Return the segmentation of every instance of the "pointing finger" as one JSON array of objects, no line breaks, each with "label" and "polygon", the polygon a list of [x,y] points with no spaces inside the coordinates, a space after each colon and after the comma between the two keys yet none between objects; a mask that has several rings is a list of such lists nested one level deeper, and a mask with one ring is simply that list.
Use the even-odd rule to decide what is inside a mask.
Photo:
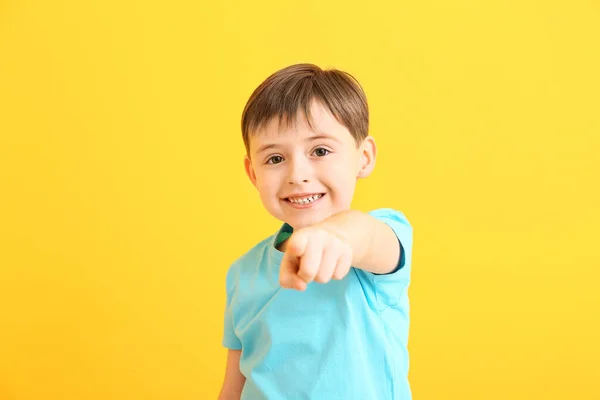
[{"label": "pointing finger", "polygon": [[315,281],[321,283],[326,283],[330,281],[335,270],[340,254],[339,248],[334,244],[329,245],[331,246],[326,246],[323,251],[323,254],[318,271],[315,278]]},{"label": "pointing finger", "polygon": [[299,261],[298,277],[307,283],[313,281],[319,269],[323,252],[323,244],[316,240],[314,237],[309,238],[305,249]]}]

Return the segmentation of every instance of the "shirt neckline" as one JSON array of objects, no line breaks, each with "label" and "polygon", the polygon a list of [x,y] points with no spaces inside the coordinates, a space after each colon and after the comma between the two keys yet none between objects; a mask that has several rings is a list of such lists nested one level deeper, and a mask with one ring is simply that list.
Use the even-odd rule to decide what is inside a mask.
[{"label": "shirt neckline", "polygon": [[279,262],[282,260],[284,253],[277,249],[277,245],[280,241],[278,240],[282,234],[289,234],[293,233],[293,229],[288,223],[283,223],[281,227],[273,237],[269,244],[269,250],[270,256],[274,261]]}]

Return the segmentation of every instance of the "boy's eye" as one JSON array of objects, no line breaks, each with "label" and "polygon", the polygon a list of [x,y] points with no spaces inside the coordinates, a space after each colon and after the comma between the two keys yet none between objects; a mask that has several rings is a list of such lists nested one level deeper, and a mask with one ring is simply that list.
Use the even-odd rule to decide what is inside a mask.
[{"label": "boy's eye", "polygon": [[314,154],[319,157],[321,157],[325,156],[330,153],[330,151],[322,147],[320,147],[314,150]]},{"label": "boy's eye", "polygon": [[278,155],[277,155],[270,157],[267,161],[268,164],[277,164],[283,161],[283,157]]}]

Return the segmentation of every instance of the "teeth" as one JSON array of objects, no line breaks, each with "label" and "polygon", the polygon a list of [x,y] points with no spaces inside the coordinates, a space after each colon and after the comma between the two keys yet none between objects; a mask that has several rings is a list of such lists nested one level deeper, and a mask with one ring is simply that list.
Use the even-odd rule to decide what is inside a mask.
[{"label": "teeth", "polygon": [[317,194],[317,195],[310,196],[302,198],[288,198],[289,201],[293,203],[300,204],[306,204],[314,201],[319,199],[319,198],[323,196],[321,194]]}]

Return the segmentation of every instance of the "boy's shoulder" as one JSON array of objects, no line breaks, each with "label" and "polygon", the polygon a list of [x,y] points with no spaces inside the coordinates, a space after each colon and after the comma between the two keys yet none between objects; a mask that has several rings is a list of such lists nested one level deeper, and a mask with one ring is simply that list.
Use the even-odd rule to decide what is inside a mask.
[{"label": "boy's shoulder", "polygon": [[239,273],[239,270],[246,271],[250,269],[255,269],[268,260],[274,250],[276,251],[273,246],[274,240],[277,233],[275,233],[262,240],[254,245],[231,263],[228,273],[229,275]]},{"label": "boy's shoulder", "polygon": [[376,218],[389,218],[391,217],[407,219],[403,212],[397,209],[388,207],[384,207],[380,208],[372,209],[366,213]]}]

